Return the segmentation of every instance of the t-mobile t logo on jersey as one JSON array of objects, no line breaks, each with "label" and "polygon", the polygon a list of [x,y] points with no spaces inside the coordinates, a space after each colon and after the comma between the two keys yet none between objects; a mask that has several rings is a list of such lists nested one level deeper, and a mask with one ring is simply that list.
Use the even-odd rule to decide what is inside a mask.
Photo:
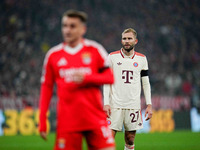
[{"label": "t-mobile t logo on jersey", "polygon": [[131,83],[130,80],[131,79],[132,81],[133,77],[133,71],[126,70],[122,70],[122,79],[125,79],[125,82],[123,83]]}]

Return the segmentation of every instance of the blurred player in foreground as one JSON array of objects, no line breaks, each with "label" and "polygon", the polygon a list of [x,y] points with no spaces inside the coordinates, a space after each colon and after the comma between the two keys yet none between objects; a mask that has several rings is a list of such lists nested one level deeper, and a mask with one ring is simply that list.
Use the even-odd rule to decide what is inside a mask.
[{"label": "blurred player in foreground", "polygon": [[111,70],[106,63],[107,52],[101,45],[94,41],[82,38],[86,32],[86,25],[87,15],[83,12],[73,10],[69,10],[63,14],[62,21],[62,31],[64,42],[50,49],[46,55],[44,62],[42,78],[41,79],[40,110],[40,121],[39,128],[41,137],[46,140],[47,136],[46,132],[47,128],[46,122],[47,116],[47,112],[52,95],[54,82],[57,86],[58,103],[57,108],[57,129],[56,140],[54,148],[56,150],[82,150],[82,138],[85,137],[88,145],[89,150],[115,150],[115,145],[112,133],[107,124],[105,112],[103,110],[103,104],[101,100],[102,96],[100,90],[100,86],[104,84],[112,84],[114,81],[113,75]]},{"label": "blurred player in foreground", "polygon": [[142,54],[135,51],[135,46],[138,42],[137,38],[137,34],[135,30],[131,28],[125,30],[122,34],[122,46],[121,50],[110,53],[107,61],[109,62],[114,74],[115,79],[115,83],[112,85],[104,85],[104,109],[107,113],[108,121],[112,130],[114,137],[117,131],[121,131],[123,124],[125,129],[125,146],[124,150],[134,150],[134,142],[136,130],[143,128],[143,122],[142,120],[140,99],[141,93],[141,81],[142,79],[142,84],[146,101],[147,106],[145,114],[146,120],[148,120],[152,117],[152,113],[151,96],[149,79],[148,74],[148,65],[146,57]]}]

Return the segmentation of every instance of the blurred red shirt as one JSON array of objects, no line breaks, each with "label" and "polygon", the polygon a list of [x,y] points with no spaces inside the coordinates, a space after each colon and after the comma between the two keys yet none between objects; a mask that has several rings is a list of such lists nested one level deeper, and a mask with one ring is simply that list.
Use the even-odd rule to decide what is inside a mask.
[{"label": "blurred red shirt", "polygon": [[[47,112],[51,98],[53,89],[54,83],[56,83],[57,93],[58,98],[57,111],[57,132],[66,132],[81,131],[93,129],[98,128],[103,125],[106,125],[106,116],[103,110],[102,97],[100,89],[100,85],[105,84],[112,84],[114,80],[112,72],[108,66],[106,62],[107,53],[105,49],[99,44],[97,42],[85,39],[81,43],[74,48],[69,47],[66,43],[62,43],[56,46],[49,50],[45,57],[41,82],[40,105],[40,120],[39,127],[40,131],[46,131],[46,126]],[[73,81],[73,73],[80,72],[84,74],[84,79],[82,83],[78,84]]]}]

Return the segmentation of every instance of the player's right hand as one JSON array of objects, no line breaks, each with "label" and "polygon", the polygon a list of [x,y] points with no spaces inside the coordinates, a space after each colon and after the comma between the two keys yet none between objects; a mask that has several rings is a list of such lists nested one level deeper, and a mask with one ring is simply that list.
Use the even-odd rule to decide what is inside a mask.
[{"label": "player's right hand", "polygon": [[111,109],[110,105],[104,105],[103,109],[107,115],[108,118],[110,118],[111,113]]},{"label": "player's right hand", "polygon": [[152,118],[153,113],[152,110],[152,105],[150,103],[149,106],[148,104],[145,112],[145,114],[146,120],[145,118],[146,121]]},{"label": "player's right hand", "polygon": [[41,138],[45,140],[46,142],[47,140],[47,133],[43,131],[41,132],[40,133]]},{"label": "player's right hand", "polygon": [[79,84],[83,82],[84,78],[84,74],[79,72],[75,72],[73,75],[73,81],[77,84]]}]

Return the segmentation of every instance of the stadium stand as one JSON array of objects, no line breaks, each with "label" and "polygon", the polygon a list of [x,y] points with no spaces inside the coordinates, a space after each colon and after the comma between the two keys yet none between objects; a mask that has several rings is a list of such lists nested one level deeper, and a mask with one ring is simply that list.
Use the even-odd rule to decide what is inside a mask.
[{"label": "stadium stand", "polygon": [[200,1],[196,0],[189,1],[185,0],[180,1],[166,0],[161,1],[151,0],[147,1],[143,0],[138,1],[118,0],[90,0],[86,1],[78,0],[44,0],[40,1],[28,0],[2,0],[0,3],[0,97],[5,96],[13,97],[31,95],[39,95],[40,79],[43,58],[49,48],[59,43],[62,39],[60,29],[60,17],[63,12],[68,9],[77,9],[85,11],[89,14],[88,31],[86,37],[96,40],[103,44],[106,49],[111,52],[120,48],[121,32],[126,28],[130,27],[135,28],[138,33],[139,42],[135,50],[148,56],[150,71],[150,79],[152,87],[152,95],[190,96],[193,105],[200,107],[200,46],[199,42],[200,36],[200,13],[199,9],[200,5]]}]

